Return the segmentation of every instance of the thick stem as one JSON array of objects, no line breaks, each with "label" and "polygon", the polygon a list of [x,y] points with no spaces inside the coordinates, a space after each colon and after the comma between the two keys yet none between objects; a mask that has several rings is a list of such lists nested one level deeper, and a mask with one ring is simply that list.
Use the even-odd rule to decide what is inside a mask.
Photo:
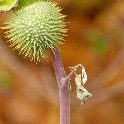
[{"label": "thick stem", "polygon": [[59,89],[60,105],[60,124],[70,124],[70,89],[69,80],[68,80],[65,82],[66,81],[62,80],[66,78],[66,74],[64,69],[63,64],[60,57],[59,53],[57,49],[55,49],[53,53],[52,51],[52,59],[55,72],[56,76]]}]

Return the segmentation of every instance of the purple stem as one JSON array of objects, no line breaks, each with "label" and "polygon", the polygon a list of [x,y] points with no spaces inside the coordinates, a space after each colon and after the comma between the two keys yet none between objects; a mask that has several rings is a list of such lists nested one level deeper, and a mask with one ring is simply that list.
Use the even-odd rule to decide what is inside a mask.
[{"label": "purple stem", "polygon": [[72,71],[71,73],[66,76],[66,77],[61,80],[62,82],[61,87],[64,87],[66,84],[67,82],[70,86],[70,82],[71,78],[75,71]]},{"label": "purple stem", "polygon": [[70,124],[70,90],[69,79],[70,79],[69,77],[67,81],[66,78],[66,74],[64,69],[63,64],[60,57],[58,50],[59,49],[55,49],[53,53],[52,51],[52,60],[55,72],[58,85],[59,89],[60,105],[60,124]]}]

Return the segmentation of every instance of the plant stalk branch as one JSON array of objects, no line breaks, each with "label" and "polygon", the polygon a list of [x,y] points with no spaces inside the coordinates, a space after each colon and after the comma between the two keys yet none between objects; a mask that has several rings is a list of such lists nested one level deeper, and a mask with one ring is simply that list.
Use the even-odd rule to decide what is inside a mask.
[{"label": "plant stalk branch", "polygon": [[66,80],[66,81],[62,79],[66,79],[66,75],[63,65],[62,61],[59,54],[58,49],[55,49],[53,53],[52,51],[52,60],[55,72],[58,85],[59,89],[60,105],[60,124],[70,124],[70,89],[69,80]]}]

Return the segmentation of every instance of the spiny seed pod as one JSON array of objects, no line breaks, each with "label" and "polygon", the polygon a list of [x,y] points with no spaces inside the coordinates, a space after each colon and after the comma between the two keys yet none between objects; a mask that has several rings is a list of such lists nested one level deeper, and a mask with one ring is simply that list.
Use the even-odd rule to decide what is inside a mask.
[{"label": "spiny seed pod", "polygon": [[14,47],[14,49],[19,49],[19,54],[23,54],[26,56],[24,57],[29,57],[35,62],[40,62],[41,57],[44,57],[46,50],[50,48],[52,50],[59,47],[60,43],[61,45],[63,40],[63,35],[64,37],[67,30],[68,29],[65,29],[66,24],[64,21],[65,15],[61,14],[61,8],[56,5],[58,4],[46,1],[40,1],[25,7],[20,10],[16,11],[7,22],[4,23],[8,25],[4,28],[6,29],[10,29],[6,32],[6,37],[10,39],[7,41],[11,43],[11,45],[9,46]]}]

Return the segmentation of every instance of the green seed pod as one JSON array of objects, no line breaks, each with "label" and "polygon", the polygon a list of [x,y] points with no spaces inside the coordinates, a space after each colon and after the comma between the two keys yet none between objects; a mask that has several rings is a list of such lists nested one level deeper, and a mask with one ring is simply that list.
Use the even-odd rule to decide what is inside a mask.
[{"label": "green seed pod", "polygon": [[61,8],[56,5],[58,4],[46,1],[40,1],[25,7],[15,12],[7,22],[4,23],[8,25],[3,29],[9,29],[6,33],[6,37],[9,38],[9,42],[12,44],[9,46],[14,47],[14,49],[19,49],[19,54],[23,54],[26,56],[24,57],[29,57],[35,62],[40,62],[41,57],[44,57],[46,50],[50,48],[52,50],[59,47],[60,43],[61,45],[63,40],[63,35],[64,37],[67,30],[68,29],[65,29],[66,24],[64,21],[65,15],[61,14]]}]

